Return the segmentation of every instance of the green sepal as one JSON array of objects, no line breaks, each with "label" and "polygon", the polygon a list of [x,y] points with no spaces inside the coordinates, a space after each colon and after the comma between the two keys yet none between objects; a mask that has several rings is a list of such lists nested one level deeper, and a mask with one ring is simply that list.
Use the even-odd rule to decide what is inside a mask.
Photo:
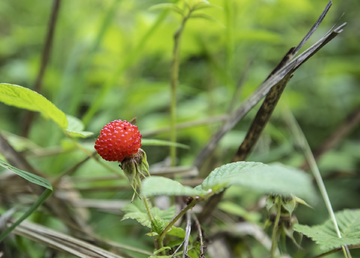
[{"label": "green sepal", "polygon": [[289,197],[291,198],[282,198],[281,200],[281,204],[284,209],[288,211],[290,215],[291,215],[297,206],[297,202],[295,198],[293,197]]}]

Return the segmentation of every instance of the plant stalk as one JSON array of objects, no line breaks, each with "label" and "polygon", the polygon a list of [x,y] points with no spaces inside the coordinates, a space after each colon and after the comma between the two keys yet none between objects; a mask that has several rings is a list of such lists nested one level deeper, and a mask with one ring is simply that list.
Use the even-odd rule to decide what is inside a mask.
[{"label": "plant stalk", "polygon": [[276,199],[275,203],[277,206],[277,212],[276,217],[273,228],[272,235],[272,239],[271,254],[271,258],[274,258],[276,253],[277,247],[277,241],[276,237],[280,219],[281,213],[281,206],[280,197],[276,197]]},{"label": "plant stalk", "polygon": [[[299,125],[293,116],[290,112],[287,112],[287,116],[291,130],[292,130],[298,143],[302,149],[304,153],[306,159],[310,166],[311,171],[312,171],[320,191],[325,203],[327,209],[329,213],[338,237],[342,238],[336,219],[326,188],[323,181],[319,170],[312,152],[310,147]],[[350,252],[347,246],[342,246],[343,253],[345,258],[351,258]]]},{"label": "plant stalk", "polygon": [[194,198],[190,204],[189,204],[167,225],[158,238],[158,243],[159,249],[163,247],[163,241],[166,235],[166,234],[173,226],[187,211],[195,206],[199,199],[195,198]]},{"label": "plant stalk", "polygon": [[[147,213],[151,222],[155,221],[154,220],[153,216],[152,216],[149,204],[147,200],[146,196],[143,195],[142,198],[141,198],[144,203]],[[142,192],[142,191],[140,175],[141,174],[137,173],[136,178],[139,188],[141,194]]]},{"label": "plant stalk", "polygon": [[[188,15],[184,17],[180,26],[177,30],[174,35],[174,47],[173,52],[171,69],[170,76],[170,95],[171,99],[170,114],[170,141],[175,143],[177,139],[176,120],[177,99],[176,96],[178,82],[179,72],[179,67],[180,59],[179,61],[180,52],[181,38],[186,22],[189,18],[191,14],[192,10],[190,8]],[[171,166],[176,166],[176,147],[171,145],[170,150],[171,162]]]}]

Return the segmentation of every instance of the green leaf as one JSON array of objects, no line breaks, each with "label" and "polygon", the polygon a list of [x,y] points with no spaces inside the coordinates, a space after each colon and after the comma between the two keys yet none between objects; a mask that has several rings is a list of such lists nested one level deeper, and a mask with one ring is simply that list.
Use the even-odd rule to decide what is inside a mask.
[{"label": "green leaf", "polygon": [[157,235],[160,235],[164,229],[165,229],[166,225],[165,221],[158,216],[153,216],[153,220],[154,219],[151,224],[151,227],[153,231],[157,233]]},{"label": "green leaf", "polygon": [[315,191],[312,185],[311,177],[304,172],[296,169],[279,165],[267,165],[257,162],[235,162],[220,167],[211,172],[209,176],[205,179],[201,185],[201,190],[212,190],[215,194],[221,191],[225,188],[234,185],[236,185],[250,188],[262,193],[279,194],[289,196],[292,194],[299,196],[310,201],[314,201],[316,196]]},{"label": "green leaf", "polygon": [[167,235],[175,236],[180,238],[183,239],[185,238],[185,230],[182,228],[173,226],[167,233]]},{"label": "green leaf", "polygon": [[169,141],[153,139],[142,139],[141,142],[142,145],[147,146],[173,146],[186,149],[189,149],[189,146],[183,144],[171,142]]},{"label": "green leaf", "polygon": [[193,14],[189,17],[191,18],[194,19],[203,19],[218,23],[222,25],[221,22],[220,22],[213,17],[209,15],[201,13],[197,14]]},{"label": "green leaf", "polygon": [[190,187],[181,185],[180,183],[170,179],[164,177],[152,176],[147,178],[146,177],[143,181],[142,186],[143,193],[145,196],[164,195],[173,196],[171,195],[193,196],[197,195],[202,196],[203,196],[208,192],[206,191],[198,190]]},{"label": "green leaf", "polygon": [[28,172],[24,171],[12,166],[4,161],[0,159],[0,166],[1,166],[13,172],[22,177],[26,180],[30,182],[44,187],[52,191],[52,187],[50,183],[47,179],[43,178]]},{"label": "green leaf", "polygon": [[318,244],[319,244],[321,249],[325,251],[334,249],[340,247],[344,245],[360,245],[360,209],[355,210],[345,210],[334,213],[341,233],[342,238],[338,238],[336,231],[335,233],[334,225],[331,219],[327,220],[324,224],[310,227],[306,225],[302,225],[296,224],[293,229],[305,235],[310,238]]},{"label": "green leaf", "polygon": [[261,217],[261,216],[259,213],[255,212],[249,212],[243,208],[239,205],[235,203],[227,201],[224,201],[219,203],[218,208],[228,213],[236,215],[244,218],[245,220],[250,222],[257,223],[260,221]]},{"label": "green leaf", "polygon": [[176,4],[166,3],[160,3],[162,4],[157,4],[150,7],[149,10],[162,10],[166,9],[174,11],[183,16],[184,16],[184,11],[177,6]]},{"label": "green leaf", "polygon": [[16,227],[23,221],[33,213],[52,193],[52,187],[49,181],[45,179],[33,174],[19,169],[12,166],[4,161],[0,159],[0,166],[1,166],[13,172],[22,177],[26,180],[35,184],[45,187],[46,189],[44,192],[34,204],[32,204],[30,208],[15,222],[9,227],[0,233],[0,242]]},{"label": "green leaf", "polygon": [[154,254],[156,255],[161,252],[167,250],[171,250],[171,248],[166,246],[164,247],[163,247],[155,251]]},{"label": "green leaf", "polygon": [[129,219],[133,219],[137,220],[140,224],[146,227],[151,228],[151,223],[146,212],[146,210],[143,203],[141,201],[137,200],[136,200],[132,203],[130,203],[126,204],[121,210],[126,213],[122,219],[122,220]]},{"label": "green leaf", "polygon": [[66,128],[68,124],[65,114],[60,110],[52,103],[44,97],[36,92],[24,87],[12,84],[0,83],[0,101],[8,105],[14,106],[16,107],[39,112],[45,117],[51,119],[55,122],[62,128]]},{"label": "green leaf", "polygon": [[84,126],[84,125],[81,120],[78,119],[78,118],[68,115],[66,115],[68,121],[68,125],[66,129],[65,130],[70,136],[75,137],[80,137],[85,138],[94,134],[92,132],[84,131],[83,132]]},{"label": "green leaf", "polygon": [[[147,214],[146,208],[145,207],[142,201],[136,199],[133,203],[129,203],[126,205],[121,209],[125,214],[122,220],[129,219],[133,219],[137,220],[140,224],[151,229],[151,222]],[[170,222],[171,220],[175,215],[175,206],[173,206],[166,210],[160,210],[159,208],[155,207],[151,208],[151,212],[154,217],[157,217],[162,220],[166,223]]]}]

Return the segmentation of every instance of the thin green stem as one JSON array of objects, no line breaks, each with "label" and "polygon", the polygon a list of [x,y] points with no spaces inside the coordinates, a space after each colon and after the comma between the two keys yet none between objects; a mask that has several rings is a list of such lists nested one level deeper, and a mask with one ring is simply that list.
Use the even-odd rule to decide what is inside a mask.
[{"label": "thin green stem", "polygon": [[190,204],[189,204],[167,225],[158,238],[158,243],[159,249],[163,247],[163,241],[167,233],[181,217],[190,209],[194,207],[199,200],[200,199],[194,198]]},{"label": "thin green stem", "polygon": [[[334,225],[335,230],[339,238],[342,238],[336,219],[332,206],[323,181],[319,170],[312,152],[307,140],[296,120],[290,111],[287,111],[287,119],[289,122],[290,127],[299,145],[302,149],[304,153],[306,159],[310,166],[311,171],[312,171],[320,191],[325,203],[327,209],[330,215],[332,221]],[[347,246],[342,246],[342,249],[346,258],[351,258],[350,252]]]},{"label": "thin green stem", "polygon": [[16,227],[29,216],[43,203],[44,203],[47,198],[52,194],[52,190],[48,189],[47,188],[44,192],[37,201],[37,202],[32,205],[19,219],[8,228],[4,230],[0,236],[0,242]]},{"label": "thin green stem", "polygon": [[[152,216],[149,204],[147,200],[146,196],[143,195],[142,198],[141,198],[144,203],[147,213],[151,222],[155,221],[154,220],[153,216]],[[141,174],[137,173],[136,178],[138,184],[139,190],[139,191],[142,195],[142,191],[141,182],[140,175]]]},{"label": "thin green stem", "polygon": [[276,237],[280,219],[281,213],[281,203],[279,199],[281,197],[276,197],[275,202],[276,207],[277,205],[277,212],[276,217],[273,228],[272,235],[272,239],[271,254],[271,258],[274,258],[276,253],[277,247],[277,237]]},{"label": "thin green stem", "polygon": [[[176,96],[178,82],[179,72],[179,65],[180,61],[179,60],[180,52],[181,38],[186,22],[190,17],[192,10],[190,8],[188,15],[184,17],[180,26],[177,30],[174,35],[174,47],[173,52],[171,69],[170,76],[170,95],[171,99],[170,114],[170,141],[175,143],[177,139],[176,120],[177,99]],[[171,162],[171,166],[176,166],[176,147],[171,145],[170,150]]]}]

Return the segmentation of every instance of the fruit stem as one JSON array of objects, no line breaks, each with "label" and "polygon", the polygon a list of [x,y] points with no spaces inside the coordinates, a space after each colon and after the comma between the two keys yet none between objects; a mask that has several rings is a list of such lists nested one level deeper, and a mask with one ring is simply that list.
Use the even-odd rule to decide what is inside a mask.
[{"label": "fruit stem", "polygon": [[[182,33],[184,29],[186,21],[189,19],[191,14],[193,10],[191,8],[187,15],[184,17],[180,26],[177,30],[174,35],[174,44],[171,69],[170,76],[172,77],[170,78],[171,94],[171,102],[170,111],[171,115],[170,126],[170,141],[175,143],[177,139],[176,122],[176,107],[177,103],[176,94],[178,82],[179,72],[179,64],[180,46]],[[171,145],[170,150],[171,162],[171,166],[176,166],[176,147]]]}]

